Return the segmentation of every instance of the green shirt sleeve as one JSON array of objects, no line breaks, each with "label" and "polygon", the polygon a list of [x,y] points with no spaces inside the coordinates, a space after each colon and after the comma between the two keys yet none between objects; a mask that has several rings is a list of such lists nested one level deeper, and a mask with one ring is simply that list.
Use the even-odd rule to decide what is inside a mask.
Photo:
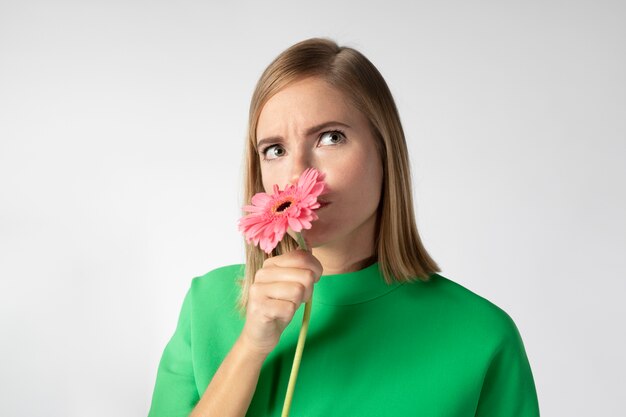
[{"label": "green shirt sleeve", "polygon": [[191,326],[192,298],[190,289],[187,293],[184,300],[175,332],[165,348],[159,365],[150,411],[147,417],[188,417],[199,400],[199,396],[195,381],[192,358],[191,343]]},{"label": "green shirt sleeve", "polygon": [[477,417],[499,416],[518,417],[539,417],[539,410],[537,396],[533,376],[521,337],[515,323],[507,314],[507,325],[501,342],[493,356],[486,373],[475,415]]}]

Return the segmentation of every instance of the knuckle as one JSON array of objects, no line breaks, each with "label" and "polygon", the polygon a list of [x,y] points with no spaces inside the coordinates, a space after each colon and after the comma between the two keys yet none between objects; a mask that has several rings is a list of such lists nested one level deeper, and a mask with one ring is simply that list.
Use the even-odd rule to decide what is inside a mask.
[{"label": "knuckle", "polygon": [[249,302],[247,307],[248,315],[257,316],[258,316],[260,312],[260,308],[258,303],[254,302],[250,301],[252,302]]},{"label": "knuckle", "polygon": [[292,302],[286,302],[282,307],[281,305],[280,311],[277,315],[277,318],[284,322],[287,322],[291,320],[291,319],[294,315],[296,310],[296,305]]},{"label": "knuckle", "polygon": [[287,306],[287,311],[289,315],[290,318],[293,317],[297,309],[297,308],[296,304],[292,303],[289,303],[288,308]]},{"label": "knuckle", "polygon": [[250,286],[249,291],[249,297],[252,298],[258,298],[260,294],[260,287],[258,283],[254,283]]},{"label": "knuckle", "polygon": [[268,271],[265,267],[260,269],[255,273],[255,282],[259,281],[263,281]]},{"label": "knuckle", "polygon": [[307,286],[311,286],[315,281],[316,280],[316,276],[315,272],[309,269],[309,270],[306,271],[305,278],[305,282]]},{"label": "knuckle", "polygon": [[290,305],[294,305],[291,303],[284,303],[281,305],[276,307],[273,312],[273,316],[275,320],[277,320],[284,321],[289,319],[290,313]]},{"label": "knuckle", "polygon": [[294,294],[297,299],[298,300],[302,300],[306,293],[306,287],[301,284],[296,284],[294,287]]}]

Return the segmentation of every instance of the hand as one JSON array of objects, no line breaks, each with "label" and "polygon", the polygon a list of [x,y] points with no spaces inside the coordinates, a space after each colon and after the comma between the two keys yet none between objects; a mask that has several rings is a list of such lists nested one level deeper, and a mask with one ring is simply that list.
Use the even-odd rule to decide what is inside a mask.
[{"label": "hand", "polygon": [[262,268],[256,272],[254,283],[250,286],[246,315],[246,321],[240,337],[247,347],[266,355],[270,353],[278,343],[281,335],[302,303],[309,301],[312,295],[314,284],[319,281],[323,271],[321,263],[310,252],[298,249],[288,253],[266,259]]}]

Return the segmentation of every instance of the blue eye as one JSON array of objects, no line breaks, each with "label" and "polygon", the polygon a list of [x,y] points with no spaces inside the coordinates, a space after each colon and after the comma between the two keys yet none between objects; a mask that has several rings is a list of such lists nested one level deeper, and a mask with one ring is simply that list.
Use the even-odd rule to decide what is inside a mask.
[{"label": "blue eye", "polygon": [[335,144],[339,143],[343,140],[345,139],[345,134],[341,131],[337,130],[333,130],[331,131],[323,132],[320,137],[320,140],[324,140],[326,138],[330,141],[332,141],[329,143]]}]

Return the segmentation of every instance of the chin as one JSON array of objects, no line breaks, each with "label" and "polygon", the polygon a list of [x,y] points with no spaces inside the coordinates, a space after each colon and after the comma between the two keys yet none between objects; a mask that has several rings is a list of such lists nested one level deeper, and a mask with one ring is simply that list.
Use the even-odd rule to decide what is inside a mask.
[{"label": "chin", "polygon": [[316,229],[314,227],[313,229],[303,230],[302,234],[305,239],[310,246],[310,248],[315,248],[326,245],[336,239],[336,236],[330,236],[322,231],[321,232],[321,228]]}]

